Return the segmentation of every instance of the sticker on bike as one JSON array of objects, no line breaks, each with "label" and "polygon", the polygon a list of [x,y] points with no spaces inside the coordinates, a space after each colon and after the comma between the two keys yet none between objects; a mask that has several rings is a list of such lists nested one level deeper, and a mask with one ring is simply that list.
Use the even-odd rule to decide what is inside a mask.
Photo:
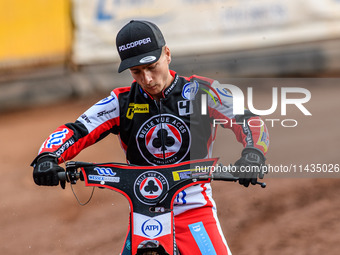
[{"label": "sticker on bike", "polygon": [[152,171],[148,171],[138,176],[134,184],[134,191],[135,195],[139,201],[145,204],[151,205],[157,202],[158,202],[159,197],[163,195],[167,191],[169,186],[168,183],[167,179],[161,174],[157,172]]}]

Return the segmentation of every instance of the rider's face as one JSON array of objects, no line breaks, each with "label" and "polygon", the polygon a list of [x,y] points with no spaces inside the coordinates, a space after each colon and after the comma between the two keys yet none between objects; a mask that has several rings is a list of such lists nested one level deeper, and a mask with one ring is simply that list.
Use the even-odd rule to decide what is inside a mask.
[{"label": "rider's face", "polygon": [[151,64],[147,64],[134,67],[130,68],[131,75],[137,82],[137,83],[141,85],[143,89],[156,99],[160,98],[163,90],[170,85],[173,79],[169,71],[169,65],[171,61],[171,56],[169,48],[165,46],[161,56],[157,62]]}]

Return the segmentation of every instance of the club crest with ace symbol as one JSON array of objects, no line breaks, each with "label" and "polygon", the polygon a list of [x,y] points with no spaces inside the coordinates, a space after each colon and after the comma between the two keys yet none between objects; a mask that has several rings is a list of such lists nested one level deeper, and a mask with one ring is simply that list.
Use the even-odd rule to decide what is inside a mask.
[{"label": "club crest with ace symbol", "polygon": [[[159,129],[157,132],[156,137],[152,142],[152,146],[157,149],[160,149],[160,151],[164,152],[168,150],[168,148],[172,147],[175,143],[175,138],[171,136],[169,136],[169,132],[165,129]],[[163,158],[163,153],[156,153],[153,155],[159,158]],[[175,152],[173,151],[169,151],[171,152],[166,152],[166,156],[172,156]],[[164,142],[162,144],[162,140],[163,138]]]},{"label": "club crest with ace symbol", "polygon": [[157,172],[153,171],[149,171],[139,175],[134,184],[134,192],[139,201],[145,204],[151,205],[157,202],[158,202],[159,197],[163,195],[168,189],[168,183],[165,177],[161,174]]},{"label": "club crest with ace symbol", "polygon": [[147,120],[141,127],[137,133],[136,139],[138,148],[141,154],[147,162],[153,165],[178,163],[183,160],[190,150],[191,138],[190,132],[185,122],[178,117],[168,114],[163,114],[161,115],[157,115]]}]

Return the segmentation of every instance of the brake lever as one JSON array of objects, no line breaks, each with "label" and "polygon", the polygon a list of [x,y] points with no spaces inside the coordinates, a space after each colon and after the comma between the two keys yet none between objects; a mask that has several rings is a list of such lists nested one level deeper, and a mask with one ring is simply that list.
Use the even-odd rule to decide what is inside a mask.
[{"label": "brake lever", "polygon": [[66,180],[60,180],[60,185],[62,189],[65,189],[66,185]]}]

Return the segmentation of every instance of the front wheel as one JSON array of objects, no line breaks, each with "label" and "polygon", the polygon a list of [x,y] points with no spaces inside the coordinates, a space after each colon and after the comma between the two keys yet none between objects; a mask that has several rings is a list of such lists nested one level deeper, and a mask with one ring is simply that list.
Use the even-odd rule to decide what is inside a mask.
[{"label": "front wheel", "polygon": [[136,255],[169,255],[161,244],[156,240],[146,240],[142,242],[138,245],[138,246]]}]

